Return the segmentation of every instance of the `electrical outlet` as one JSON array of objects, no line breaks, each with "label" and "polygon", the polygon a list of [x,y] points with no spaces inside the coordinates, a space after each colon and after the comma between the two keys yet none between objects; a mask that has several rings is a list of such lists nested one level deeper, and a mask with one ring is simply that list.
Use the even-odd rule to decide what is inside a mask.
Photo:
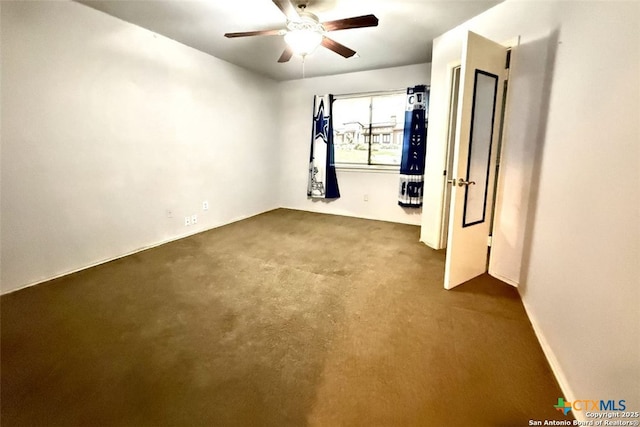
[{"label": "electrical outlet", "polygon": [[166,217],[168,218],[172,218],[173,216],[173,212],[171,210],[167,209],[166,212]]},{"label": "electrical outlet", "polygon": [[190,226],[191,224],[191,218],[190,216],[186,216],[185,219],[185,226]]},{"label": "electrical outlet", "polygon": [[196,214],[195,214],[191,216],[191,224],[196,224],[198,220]]},{"label": "electrical outlet", "polygon": [[202,207],[203,211],[205,211],[209,210],[209,202],[207,201],[203,201]]},{"label": "electrical outlet", "polygon": [[364,201],[367,202],[369,201],[369,196],[368,194],[364,194]]}]

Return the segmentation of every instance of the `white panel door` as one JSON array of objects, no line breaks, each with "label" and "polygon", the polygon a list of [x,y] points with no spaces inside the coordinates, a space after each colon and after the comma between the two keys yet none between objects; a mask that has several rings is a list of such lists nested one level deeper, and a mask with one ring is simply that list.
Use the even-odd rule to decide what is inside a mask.
[{"label": "white panel door", "polygon": [[488,243],[493,205],[497,151],[500,125],[500,110],[502,102],[507,49],[499,44],[469,31],[464,47],[461,67],[457,130],[454,154],[453,170],[451,182],[452,190],[444,285],[446,289],[451,289],[487,271]]}]

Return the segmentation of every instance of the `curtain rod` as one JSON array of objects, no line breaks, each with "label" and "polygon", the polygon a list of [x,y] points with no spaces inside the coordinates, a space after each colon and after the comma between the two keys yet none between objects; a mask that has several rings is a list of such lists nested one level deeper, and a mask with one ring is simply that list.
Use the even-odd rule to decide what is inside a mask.
[{"label": "curtain rod", "polygon": [[389,94],[401,93],[405,93],[407,89],[405,87],[404,89],[400,89],[380,91],[362,92],[358,93],[354,93],[338,94],[334,95],[335,98],[341,98],[358,97]]},{"label": "curtain rod", "polygon": [[[402,88],[398,89],[379,91],[375,91],[355,93],[337,94],[334,95],[335,98],[341,98],[358,97],[389,94],[402,93],[406,93],[407,88]],[[424,85],[428,87],[431,85]]]}]

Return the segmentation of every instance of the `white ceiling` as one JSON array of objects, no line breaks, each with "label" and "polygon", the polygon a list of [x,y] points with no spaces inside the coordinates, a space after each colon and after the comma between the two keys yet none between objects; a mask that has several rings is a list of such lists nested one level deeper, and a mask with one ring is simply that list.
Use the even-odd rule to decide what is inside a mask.
[{"label": "white ceiling", "polygon": [[[80,0],[79,2],[160,34],[219,58],[277,80],[298,79],[302,77],[302,59],[295,56],[289,63],[279,64],[277,61],[285,46],[282,36],[264,36],[228,39],[222,35],[227,32],[250,31],[285,27],[285,17],[271,0]],[[379,19],[378,27],[345,30],[330,32],[328,36],[358,52],[358,56],[347,59],[321,47],[305,59],[305,73],[307,77],[326,75],[429,62],[431,61],[432,39],[488,9],[501,1],[463,0],[309,0],[307,10],[317,15],[321,22],[374,13]]]}]

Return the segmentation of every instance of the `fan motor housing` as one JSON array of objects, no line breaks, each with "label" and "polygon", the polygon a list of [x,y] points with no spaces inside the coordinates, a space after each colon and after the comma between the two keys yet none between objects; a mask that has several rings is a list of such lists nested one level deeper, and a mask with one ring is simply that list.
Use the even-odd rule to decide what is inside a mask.
[{"label": "fan motor housing", "polygon": [[287,22],[287,28],[291,31],[308,31],[323,32],[325,31],[324,27],[320,24],[319,19],[317,16],[309,12],[303,11],[299,12],[300,20],[292,21],[291,20]]}]

